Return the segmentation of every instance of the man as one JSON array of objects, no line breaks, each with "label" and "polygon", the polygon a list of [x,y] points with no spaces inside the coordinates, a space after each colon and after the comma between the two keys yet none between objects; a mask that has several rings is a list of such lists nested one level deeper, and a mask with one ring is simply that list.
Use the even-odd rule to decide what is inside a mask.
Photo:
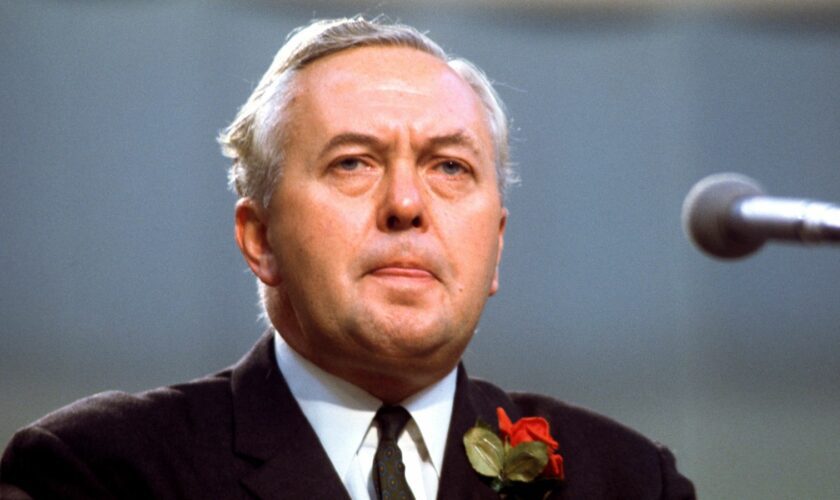
[{"label": "man", "polygon": [[[507,122],[499,99],[482,73],[465,60],[451,60],[430,40],[410,27],[355,19],[317,22],[297,32],[282,49],[220,142],[233,161],[229,181],[240,197],[235,210],[235,236],[246,262],[257,278],[270,329],[251,352],[233,368],[195,382],[134,395],[111,393],[94,396],[51,414],[16,434],[2,459],[2,493],[10,497],[61,498],[304,498],[499,498],[497,491],[555,498],[693,498],[692,484],[676,472],[671,453],[607,419],[538,395],[508,394],[487,383],[468,379],[459,361],[475,329],[487,298],[496,292],[506,219],[502,193],[513,177],[508,164]],[[516,476],[512,464],[493,472],[492,453],[475,455],[505,438],[534,477]],[[491,423],[488,433],[475,449],[465,437],[479,421]],[[498,457],[510,457],[501,444]]]}]

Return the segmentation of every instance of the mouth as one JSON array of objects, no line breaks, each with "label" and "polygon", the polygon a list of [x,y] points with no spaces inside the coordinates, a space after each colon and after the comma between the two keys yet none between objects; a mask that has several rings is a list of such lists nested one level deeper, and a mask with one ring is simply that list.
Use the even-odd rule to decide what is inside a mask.
[{"label": "mouth", "polygon": [[434,273],[421,264],[408,262],[390,262],[378,266],[370,271],[371,275],[380,278],[412,280],[432,280],[437,278]]},{"label": "mouth", "polygon": [[376,245],[362,255],[359,263],[362,276],[366,276],[375,280],[388,288],[416,292],[428,288],[436,283],[444,284],[447,280],[448,271],[441,252],[424,241],[401,241],[387,241],[380,245]]}]

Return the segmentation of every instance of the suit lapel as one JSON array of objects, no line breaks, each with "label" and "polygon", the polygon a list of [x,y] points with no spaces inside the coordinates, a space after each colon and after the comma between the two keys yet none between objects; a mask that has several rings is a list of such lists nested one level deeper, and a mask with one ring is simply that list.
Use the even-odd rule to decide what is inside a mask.
[{"label": "suit lapel", "polygon": [[498,499],[499,495],[492,490],[473,469],[467,458],[463,443],[463,437],[467,430],[475,425],[478,418],[492,425],[497,421],[496,408],[502,405],[513,419],[519,418],[518,411],[505,393],[470,381],[462,365],[458,368],[458,376],[452,417],[448,434],[438,496],[438,500],[461,499],[465,498],[476,499]]},{"label": "suit lapel", "polygon": [[[496,408],[503,407],[511,420],[516,421],[523,417],[521,410],[505,392],[494,386],[482,381],[468,379],[462,364],[459,368],[452,418],[448,435],[438,496],[438,500],[480,499],[497,500],[501,497],[489,487],[487,482],[470,466],[463,443],[463,437],[467,430],[475,425],[478,418],[494,427],[498,426]],[[553,491],[549,498],[565,498],[563,484]]]},{"label": "suit lapel", "polygon": [[231,380],[234,412],[234,445],[236,453],[246,458],[257,466],[242,478],[243,485],[259,498],[267,499],[290,498],[309,498],[350,499],[315,433],[291,393],[275,362],[272,333],[268,332],[242,360],[234,367]]}]

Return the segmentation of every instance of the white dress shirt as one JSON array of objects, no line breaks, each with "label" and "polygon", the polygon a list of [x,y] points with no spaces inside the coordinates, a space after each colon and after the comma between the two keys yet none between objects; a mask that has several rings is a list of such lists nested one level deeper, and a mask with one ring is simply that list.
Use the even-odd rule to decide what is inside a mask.
[{"label": "white dress shirt", "polygon": [[[319,368],[298,354],[275,332],[275,353],[278,366],[294,396],[320,441],[339,477],[354,500],[365,500],[376,498],[371,475],[373,459],[378,443],[378,433],[372,419],[382,402],[362,389]],[[432,500],[436,498],[454,398],[457,369],[453,369],[449,374],[435,384],[401,402],[412,417],[398,441],[405,465],[407,482],[417,500]]]}]

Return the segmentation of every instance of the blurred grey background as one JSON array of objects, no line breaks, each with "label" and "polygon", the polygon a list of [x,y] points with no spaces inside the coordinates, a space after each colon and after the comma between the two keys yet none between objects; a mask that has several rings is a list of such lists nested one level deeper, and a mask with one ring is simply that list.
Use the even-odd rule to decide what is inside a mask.
[{"label": "blurred grey background", "polygon": [[220,155],[213,136],[230,121],[291,29],[317,17],[382,13],[425,30],[448,50],[477,62],[496,82],[514,120],[514,154],[523,182],[512,191],[500,293],[490,301],[466,360],[469,371],[508,388],[537,390],[607,414],[670,446],[704,498],[840,498],[840,249],[772,246],[736,264],[714,261],[697,252],[681,233],[680,207],[687,190],[700,178],[718,171],[737,171],[760,180],[770,193],[840,202],[840,11],[829,2],[655,2],[446,2],[88,1],[0,1],[0,280],[0,447],[19,427],[76,398],[107,389],[135,391],[202,376],[235,362],[261,334],[254,283],[232,239],[233,195],[225,190],[227,161]]}]

